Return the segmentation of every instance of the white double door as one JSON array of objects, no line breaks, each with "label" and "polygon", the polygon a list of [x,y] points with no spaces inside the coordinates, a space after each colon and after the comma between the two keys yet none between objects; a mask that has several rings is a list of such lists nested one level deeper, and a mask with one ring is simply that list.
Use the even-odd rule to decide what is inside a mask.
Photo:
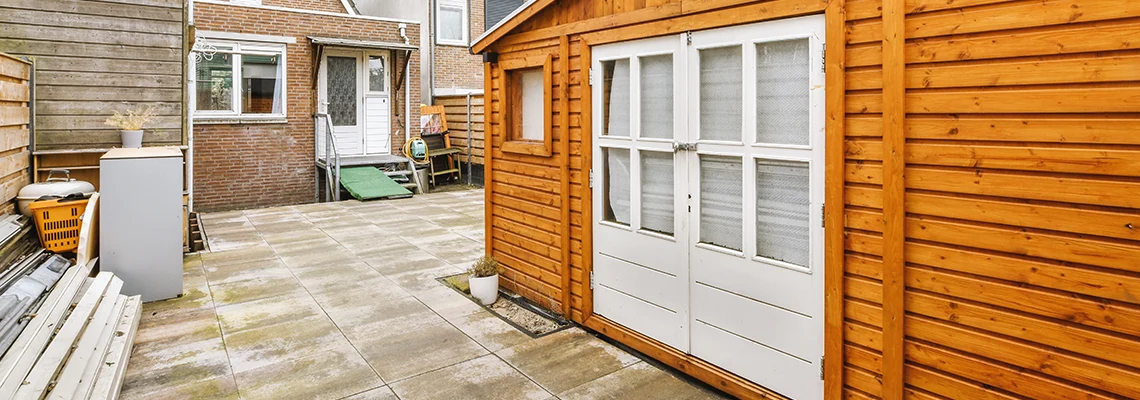
[{"label": "white double door", "polygon": [[822,64],[824,17],[812,16],[594,47],[592,73],[595,144],[592,171],[594,215],[594,310],[597,314],[792,398],[822,398],[823,301],[824,79]]},{"label": "white double door", "polygon": [[[372,51],[327,49],[322,56],[318,86],[319,90],[320,110],[330,115],[338,152],[343,156],[381,154],[391,154],[391,120],[389,51]],[[324,143],[318,143],[319,151],[323,154]]]}]

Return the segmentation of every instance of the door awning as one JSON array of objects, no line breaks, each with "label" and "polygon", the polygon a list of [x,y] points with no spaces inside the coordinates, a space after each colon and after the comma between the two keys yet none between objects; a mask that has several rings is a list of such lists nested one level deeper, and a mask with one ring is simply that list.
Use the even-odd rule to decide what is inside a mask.
[{"label": "door awning", "polygon": [[307,36],[314,45],[333,46],[339,46],[357,48],[386,49],[393,50],[400,50],[413,51],[418,49],[418,47],[396,42],[391,42],[371,41],[352,39],[323,37]]}]

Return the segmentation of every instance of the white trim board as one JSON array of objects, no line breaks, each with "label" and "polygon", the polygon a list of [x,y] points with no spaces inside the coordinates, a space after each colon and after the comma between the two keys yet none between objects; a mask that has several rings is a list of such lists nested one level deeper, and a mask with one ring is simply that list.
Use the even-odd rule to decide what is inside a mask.
[{"label": "white trim board", "polygon": [[291,44],[297,44],[296,37],[275,36],[271,35],[251,34],[216,31],[198,30],[197,33],[201,38],[228,40],[261,42]]},{"label": "white trim board", "polygon": [[420,24],[420,21],[403,19],[379,17],[360,15],[355,15],[344,13],[336,13],[324,11],[311,10],[283,7],[259,5],[235,4],[227,1],[213,0],[194,0],[195,3],[201,3],[237,7],[241,7],[259,9],[307,14],[319,15],[368,20],[399,23]]}]

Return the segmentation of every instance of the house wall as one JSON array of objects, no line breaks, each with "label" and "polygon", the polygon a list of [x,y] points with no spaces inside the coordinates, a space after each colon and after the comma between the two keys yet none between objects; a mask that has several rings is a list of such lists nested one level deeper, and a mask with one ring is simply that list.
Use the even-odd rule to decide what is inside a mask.
[{"label": "house wall", "polygon": [[671,1],[539,2],[551,4],[508,34],[475,45],[476,50],[499,52],[499,62],[551,53],[554,58],[553,157],[523,156],[502,152],[502,71],[497,64],[485,64],[489,147],[487,154],[487,248],[505,267],[502,285],[730,393],[741,397],[779,396],[593,314],[588,278],[591,267],[590,190],[582,183],[590,162],[590,86],[586,85],[590,45],[817,13],[827,13],[827,147],[825,389],[828,398],[1140,398],[1140,209],[1139,194],[1140,58],[1136,40],[1140,3],[1096,0],[1007,1],[881,0]]},{"label": "house wall", "polygon": [[0,215],[15,213],[15,199],[20,189],[31,181],[29,169],[30,152],[29,145],[29,126],[31,122],[31,80],[33,65],[27,61],[0,52]]},{"label": "house wall", "polygon": [[[197,28],[203,30],[295,37],[297,42],[287,46],[287,123],[263,124],[207,124],[195,121],[194,146],[195,210],[202,211],[254,208],[311,202],[315,200],[315,152],[313,118],[317,96],[314,80],[314,47],[306,36],[320,36],[391,42],[402,42],[398,29],[398,23],[357,18],[321,15],[204,3],[195,3],[195,17]],[[405,90],[401,88],[392,100],[392,150],[396,151],[404,145]],[[413,51],[410,63],[410,80],[403,83],[411,87],[411,105],[419,104],[419,54]],[[412,24],[406,32],[412,43],[418,42],[418,28]],[[393,61],[394,70],[404,71],[404,57],[396,57]],[[418,125],[418,107],[412,107],[411,122]],[[397,78],[393,72],[393,88]]]},{"label": "house wall", "polygon": [[[433,78],[435,93],[446,93],[451,89],[477,90],[482,88],[483,80],[482,74],[483,70],[481,56],[472,54],[467,46],[460,46],[436,44],[433,47]],[[484,33],[484,20],[485,0],[468,0],[469,12],[469,37],[472,41]]]}]

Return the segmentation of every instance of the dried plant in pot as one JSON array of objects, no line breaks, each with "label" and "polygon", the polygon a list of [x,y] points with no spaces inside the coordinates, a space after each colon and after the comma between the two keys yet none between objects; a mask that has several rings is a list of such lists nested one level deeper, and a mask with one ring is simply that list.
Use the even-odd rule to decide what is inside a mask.
[{"label": "dried plant in pot", "polygon": [[490,256],[484,256],[473,263],[469,270],[469,284],[471,295],[477,299],[484,305],[491,305],[497,300],[498,294],[498,279],[500,271],[500,267],[498,261],[494,258]]},{"label": "dried plant in pot", "polygon": [[110,117],[103,124],[120,129],[123,148],[140,148],[142,143],[143,127],[154,119],[154,106],[151,107],[129,110],[124,114],[117,111]]}]

